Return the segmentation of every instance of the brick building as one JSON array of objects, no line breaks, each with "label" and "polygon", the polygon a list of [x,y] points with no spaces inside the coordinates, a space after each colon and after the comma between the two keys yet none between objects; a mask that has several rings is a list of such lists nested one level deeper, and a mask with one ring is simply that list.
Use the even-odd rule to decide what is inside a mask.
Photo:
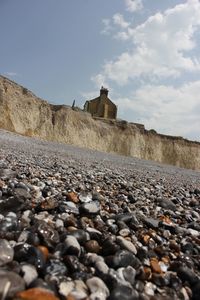
[{"label": "brick building", "polygon": [[117,107],[108,97],[108,89],[107,89],[102,86],[100,90],[100,96],[94,99],[86,101],[84,105],[84,111],[90,112],[92,116],[96,117],[100,117],[108,119],[116,119],[117,115]]}]

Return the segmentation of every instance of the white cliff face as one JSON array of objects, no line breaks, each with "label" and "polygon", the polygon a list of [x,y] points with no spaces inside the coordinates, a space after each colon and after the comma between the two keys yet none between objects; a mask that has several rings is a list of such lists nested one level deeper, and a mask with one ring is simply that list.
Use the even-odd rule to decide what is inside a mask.
[{"label": "white cliff face", "polygon": [[28,90],[13,82],[1,76],[0,77],[0,127],[23,135],[38,137],[42,139],[61,142],[103,151],[121,154],[141,158],[192,169],[200,170],[200,143],[188,141],[184,139],[156,134],[139,128],[133,124],[117,121],[105,121],[94,119],[87,113],[74,111],[69,107],[62,105],[52,105],[45,101],[38,98]]}]

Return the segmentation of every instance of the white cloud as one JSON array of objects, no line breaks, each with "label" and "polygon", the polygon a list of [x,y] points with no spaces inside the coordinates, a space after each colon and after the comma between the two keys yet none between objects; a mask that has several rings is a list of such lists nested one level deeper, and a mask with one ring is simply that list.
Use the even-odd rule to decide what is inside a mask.
[{"label": "white cloud", "polygon": [[126,28],[130,26],[130,23],[126,22],[124,19],[123,15],[119,13],[118,13],[114,15],[113,18],[113,23],[120,26],[122,28]]},{"label": "white cloud", "polygon": [[[199,116],[200,112],[200,80],[197,80],[200,72],[199,40],[200,26],[200,0],[188,0],[164,11],[151,16],[141,24],[135,27],[130,23],[128,26],[122,15],[117,20],[111,19],[112,31],[113,37],[122,41],[125,50],[121,54],[104,64],[100,73],[93,77],[93,81],[97,83],[104,82],[109,84],[113,91],[114,84],[121,86],[128,84],[126,88],[128,93],[131,85],[136,86],[136,82],[140,87],[130,96],[126,97],[118,95],[112,99],[118,104],[120,117],[133,121],[143,123],[148,130],[152,128],[162,133],[174,135],[179,135],[191,139],[195,139],[200,141],[200,120]],[[183,83],[189,78],[191,78],[189,83]],[[175,86],[174,79],[176,79],[176,88]],[[124,26],[119,24],[124,22]]]},{"label": "white cloud", "polygon": [[111,19],[104,19],[102,20],[103,26],[103,31],[102,29],[101,34],[110,35],[116,27],[121,28],[121,30],[124,30],[130,26],[130,23],[126,22],[124,19],[123,15],[119,13],[115,13]]},{"label": "white cloud", "polygon": [[121,85],[126,84],[128,81],[137,77],[151,77],[158,78],[177,77],[185,72],[200,71],[200,63],[198,58],[194,57],[189,52],[196,47],[195,34],[200,25],[200,2],[197,0],[188,0],[186,3],[177,5],[173,8],[167,10],[163,13],[158,13],[150,17],[142,24],[134,28],[126,24],[123,31],[120,31],[114,36],[124,41],[128,40],[132,42],[133,46],[131,50],[124,52],[116,59],[107,63],[103,67],[103,76],[106,78],[114,81]]},{"label": "white cloud", "polygon": [[131,12],[139,11],[140,10],[143,8],[143,4],[142,0],[125,0],[126,9]]},{"label": "white cloud", "polygon": [[115,37],[115,39],[123,41],[125,41],[129,40],[129,35],[126,33],[128,32],[122,31],[118,32],[117,32],[114,37]]},{"label": "white cloud", "polygon": [[[132,111],[148,129],[154,128],[159,132],[174,135],[178,135],[194,139],[200,140],[200,136],[194,135],[194,132],[199,130],[200,126],[200,120],[199,116],[200,110],[200,99],[198,95],[200,95],[200,81],[197,81],[184,84],[178,88],[171,86],[167,86],[161,85],[157,86],[153,85],[145,85],[137,90],[132,97],[115,99],[117,103],[124,113],[128,114]],[[138,120],[131,120],[136,122]]]},{"label": "white cloud", "polygon": [[96,84],[94,85],[98,88],[102,86],[104,86],[108,88],[109,86],[108,82],[106,82],[106,79],[104,75],[100,74],[99,74],[95,76],[90,77],[92,78],[90,79]]}]

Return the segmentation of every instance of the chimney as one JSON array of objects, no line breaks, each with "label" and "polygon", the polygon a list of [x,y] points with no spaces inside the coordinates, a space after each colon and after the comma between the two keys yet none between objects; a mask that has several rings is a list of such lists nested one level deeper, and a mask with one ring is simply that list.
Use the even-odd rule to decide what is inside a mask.
[{"label": "chimney", "polygon": [[100,90],[100,96],[104,94],[107,96],[108,96],[108,91],[109,93],[108,89],[107,89],[102,86]]}]

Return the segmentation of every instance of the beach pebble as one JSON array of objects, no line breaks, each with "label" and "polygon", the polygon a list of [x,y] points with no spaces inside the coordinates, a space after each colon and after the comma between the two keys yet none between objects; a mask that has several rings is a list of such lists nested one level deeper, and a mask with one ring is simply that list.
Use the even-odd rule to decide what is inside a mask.
[{"label": "beach pebble", "polygon": [[65,242],[66,249],[69,255],[70,254],[80,256],[81,252],[81,248],[80,245],[75,237],[71,235],[70,235],[66,237]]},{"label": "beach pebble", "polygon": [[7,240],[3,239],[0,239],[0,266],[2,266],[12,261],[14,256],[14,251],[10,244]]},{"label": "beach pebble", "polygon": [[6,292],[7,297],[13,297],[17,292],[22,291],[25,289],[25,283],[24,279],[17,274],[16,273],[4,270],[0,270],[0,297],[4,297],[2,296],[5,295]]},{"label": "beach pebble", "polygon": [[96,277],[89,278],[86,282],[87,285],[90,290],[91,294],[90,295],[90,299],[94,300],[97,299],[101,300],[105,300],[109,295],[110,294],[108,289],[105,284],[100,278]]}]

